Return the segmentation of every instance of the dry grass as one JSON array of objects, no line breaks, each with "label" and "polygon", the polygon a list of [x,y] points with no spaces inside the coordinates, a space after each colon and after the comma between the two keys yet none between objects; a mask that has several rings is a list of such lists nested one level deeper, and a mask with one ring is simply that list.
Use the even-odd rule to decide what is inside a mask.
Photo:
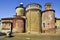
[{"label": "dry grass", "polygon": [[60,40],[60,35],[58,34],[14,34],[14,37],[11,38],[7,37],[2,36],[4,37],[1,37],[0,35],[0,40]]}]

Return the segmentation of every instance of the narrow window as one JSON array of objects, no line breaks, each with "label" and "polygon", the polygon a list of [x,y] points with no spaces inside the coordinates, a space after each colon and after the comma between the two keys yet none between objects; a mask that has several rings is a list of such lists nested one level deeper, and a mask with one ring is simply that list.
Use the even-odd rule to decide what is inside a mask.
[{"label": "narrow window", "polygon": [[45,23],[43,23],[44,28],[45,27]]}]

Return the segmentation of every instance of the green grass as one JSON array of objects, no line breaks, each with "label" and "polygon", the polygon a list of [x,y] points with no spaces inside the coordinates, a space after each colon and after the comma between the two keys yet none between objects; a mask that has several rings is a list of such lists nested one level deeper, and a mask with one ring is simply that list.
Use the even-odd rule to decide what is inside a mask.
[{"label": "green grass", "polygon": [[14,37],[11,38],[3,36],[4,37],[0,36],[0,40],[60,40],[60,35],[56,35],[52,34],[53,35],[41,34],[14,34]]}]

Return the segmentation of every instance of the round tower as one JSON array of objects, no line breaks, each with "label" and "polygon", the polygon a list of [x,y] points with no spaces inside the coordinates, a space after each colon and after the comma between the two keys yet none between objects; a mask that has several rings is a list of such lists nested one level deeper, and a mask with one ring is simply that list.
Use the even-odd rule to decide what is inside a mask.
[{"label": "round tower", "polygon": [[55,11],[55,10],[52,9],[52,7],[51,3],[46,3],[45,6],[45,11],[42,12],[42,28],[43,32],[48,33],[54,33],[55,31],[55,13],[54,15]]},{"label": "round tower", "polygon": [[18,32],[21,33],[25,32],[25,14],[24,16],[25,11],[24,13],[25,9],[23,6],[23,3],[20,3],[20,6],[17,6],[16,9],[16,14],[13,18],[13,28],[14,26],[13,30],[14,32]]},{"label": "round tower", "polygon": [[26,10],[26,29],[27,33],[37,33],[41,32],[41,5],[33,3],[34,4],[31,4],[27,5]]},{"label": "round tower", "polygon": [[46,3],[45,6],[45,10],[52,10],[52,6],[51,3]]},{"label": "round tower", "polygon": [[23,3],[20,3],[20,6],[17,6],[16,9],[16,15],[19,16],[23,16],[24,14],[24,10]]}]

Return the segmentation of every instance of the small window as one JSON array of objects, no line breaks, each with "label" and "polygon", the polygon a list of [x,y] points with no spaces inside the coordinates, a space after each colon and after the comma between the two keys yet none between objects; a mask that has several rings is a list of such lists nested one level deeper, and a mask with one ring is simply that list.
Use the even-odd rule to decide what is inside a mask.
[{"label": "small window", "polygon": [[43,27],[45,27],[45,23],[43,23]]}]

